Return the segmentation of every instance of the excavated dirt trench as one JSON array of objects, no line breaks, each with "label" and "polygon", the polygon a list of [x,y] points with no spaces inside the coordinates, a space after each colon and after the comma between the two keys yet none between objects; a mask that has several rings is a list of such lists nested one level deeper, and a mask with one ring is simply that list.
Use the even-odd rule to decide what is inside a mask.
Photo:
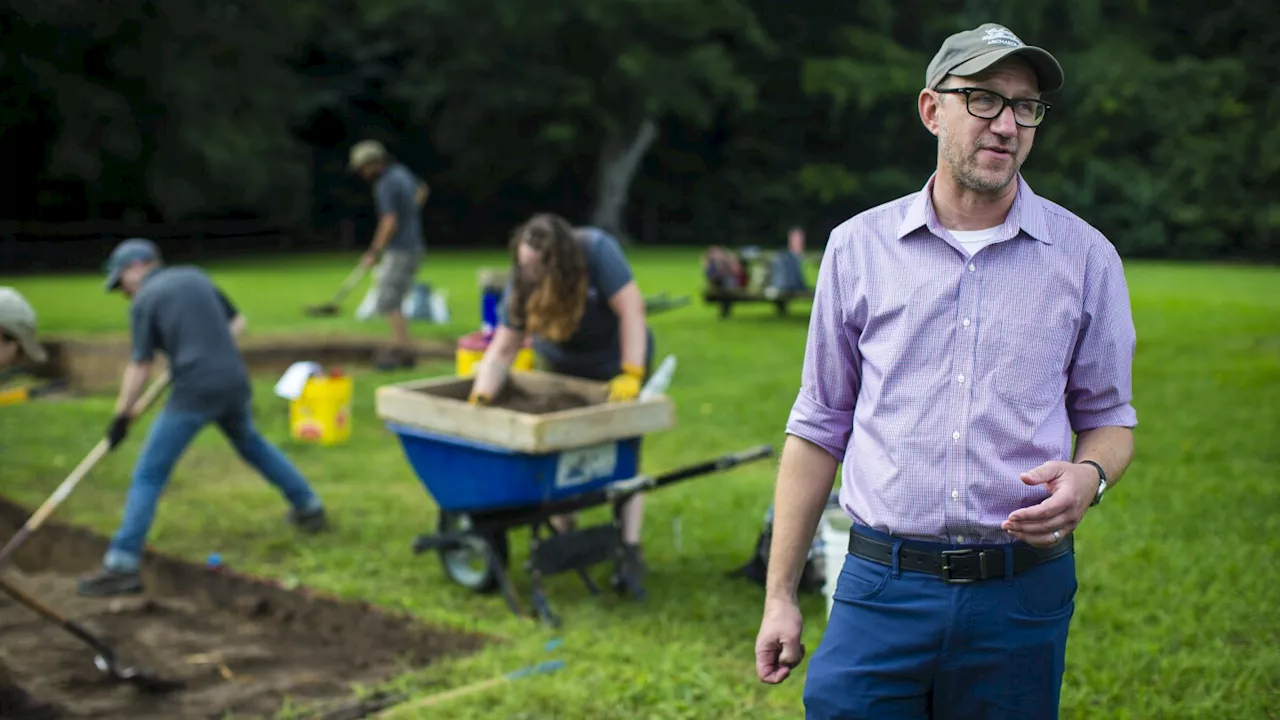
[{"label": "excavated dirt trench", "polygon": [[[187,681],[184,689],[164,695],[145,694],[127,683],[112,682],[93,666],[93,651],[7,596],[0,593],[0,662],[22,687],[37,697],[60,707],[67,718],[131,719],[270,718],[288,702],[330,708],[307,716],[320,718],[351,718],[364,716],[353,696],[352,685],[382,682],[406,670],[478,650],[487,640],[483,636],[448,632],[364,605],[308,592],[287,590],[274,582],[223,570],[216,571],[152,552],[144,563],[145,595],[107,599],[78,597],[74,577],[97,567],[107,540],[80,528],[49,521],[26,542],[6,578],[106,639],[117,651],[121,666],[134,666]],[[9,538],[25,521],[28,511],[0,497],[0,538]]]},{"label": "excavated dirt trench", "polygon": [[[296,361],[313,361],[325,366],[370,366],[391,347],[389,339],[336,335],[317,336],[282,336],[246,337],[241,345],[242,354],[251,372],[256,374],[279,375]],[[125,338],[96,338],[88,339],[52,337],[41,339],[50,356],[44,364],[30,368],[31,373],[39,378],[64,380],[68,390],[77,393],[112,392],[118,389],[121,376],[129,358],[129,344]],[[420,360],[453,359],[456,350],[455,346],[446,342],[418,340],[414,348]],[[163,356],[157,359],[157,372],[164,366]]]}]

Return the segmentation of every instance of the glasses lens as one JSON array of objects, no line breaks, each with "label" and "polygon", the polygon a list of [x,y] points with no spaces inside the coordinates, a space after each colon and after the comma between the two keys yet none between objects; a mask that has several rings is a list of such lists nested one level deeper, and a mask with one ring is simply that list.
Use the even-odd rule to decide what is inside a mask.
[{"label": "glasses lens", "polygon": [[[968,98],[968,109],[975,116],[985,119],[994,119],[1004,110],[1004,103],[1002,97],[990,92],[977,90],[969,93]],[[1035,100],[1017,100],[1012,103],[1015,119],[1019,125],[1028,126],[1036,126],[1043,120],[1045,113],[1045,106],[1042,102]]]},{"label": "glasses lens", "polygon": [[968,108],[971,113],[980,118],[989,119],[996,117],[1004,107],[1001,99],[992,93],[981,90],[970,92],[968,96]]}]

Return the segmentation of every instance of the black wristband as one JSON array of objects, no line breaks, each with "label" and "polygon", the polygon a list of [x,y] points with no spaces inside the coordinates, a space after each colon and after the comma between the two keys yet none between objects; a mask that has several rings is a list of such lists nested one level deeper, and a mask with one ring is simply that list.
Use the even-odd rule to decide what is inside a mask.
[{"label": "black wristband", "polygon": [[1094,461],[1090,460],[1085,460],[1083,461],[1079,461],[1079,464],[1087,464],[1095,467],[1098,472],[1101,481],[1106,481],[1106,475],[1104,470],[1100,464]]}]

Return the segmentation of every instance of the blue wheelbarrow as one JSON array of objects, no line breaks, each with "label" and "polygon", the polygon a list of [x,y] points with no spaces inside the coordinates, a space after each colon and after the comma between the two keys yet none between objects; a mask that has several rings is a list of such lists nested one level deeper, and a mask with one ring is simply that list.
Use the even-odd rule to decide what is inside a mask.
[{"label": "blue wheelbarrow", "polygon": [[[529,557],[524,566],[531,579],[532,615],[554,626],[561,622],[549,606],[541,585],[544,578],[569,571],[577,573],[593,595],[601,591],[586,570],[611,560],[622,574],[621,508],[632,496],[771,456],[772,446],[762,445],[654,475],[639,473],[641,436],[674,425],[674,405],[665,396],[627,403],[606,403],[604,384],[533,371],[513,373],[507,385],[518,392],[551,391],[573,394],[582,402],[567,408],[521,410],[504,408],[501,394],[493,407],[478,408],[464,402],[471,380],[457,377],[410,381],[377,389],[377,412],[397,438],[410,465],[440,510],[436,532],[418,536],[413,543],[414,553],[437,552],[448,578],[478,593],[501,592],[513,614],[526,615],[510,581],[508,532],[523,527],[531,532]],[[550,521],[555,516],[604,505],[613,506],[611,522],[560,532]],[[644,596],[638,578],[627,577],[625,585],[637,596]]]}]

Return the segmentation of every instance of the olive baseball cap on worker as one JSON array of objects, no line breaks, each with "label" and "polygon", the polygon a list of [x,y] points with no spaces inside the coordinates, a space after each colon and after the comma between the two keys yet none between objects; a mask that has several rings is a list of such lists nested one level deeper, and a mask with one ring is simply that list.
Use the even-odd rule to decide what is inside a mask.
[{"label": "olive baseball cap on worker", "polygon": [[380,160],[387,156],[386,148],[382,143],[376,140],[364,140],[354,145],[351,149],[349,155],[349,170],[355,171],[366,164]]},{"label": "olive baseball cap on worker", "polygon": [[133,238],[121,242],[112,252],[105,264],[105,269],[107,276],[104,286],[108,292],[115,290],[119,284],[121,275],[124,269],[135,262],[155,260],[159,261],[161,257],[158,247],[149,240],[142,238]]},{"label": "olive baseball cap on worker", "polygon": [[980,73],[1006,57],[1019,56],[1029,63],[1037,75],[1041,93],[1059,90],[1064,82],[1063,70],[1054,56],[1042,48],[1024,44],[1014,33],[1004,26],[994,23],[985,23],[974,29],[953,34],[946,39],[926,69],[926,87],[935,90],[947,75],[966,77]]},{"label": "olive baseball cap on worker", "polygon": [[34,362],[41,363],[47,359],[46,351],[36,340],[37,317],[34,310],[24,297],[14,289],[9,287],[0,287],[0,330],[17,340],[25,355]]}]

